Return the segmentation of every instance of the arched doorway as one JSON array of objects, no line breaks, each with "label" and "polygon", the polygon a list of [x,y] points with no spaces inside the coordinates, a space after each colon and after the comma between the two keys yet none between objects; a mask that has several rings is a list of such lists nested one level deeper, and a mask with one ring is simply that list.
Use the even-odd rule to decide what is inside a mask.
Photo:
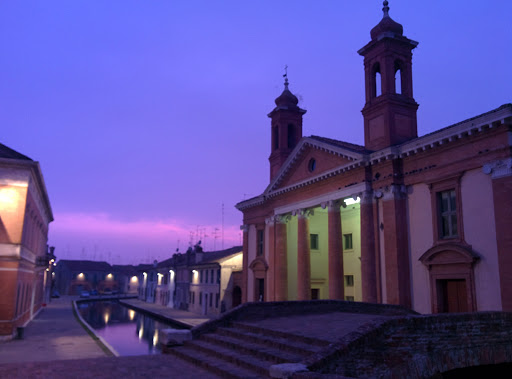
[{"label": "arched doorway", "polygon": [[472,312],[477,310],[476,301],[473,266],[478,261],[479,257],[469,246],[455,243],[445,243],[433,247],[423,254],[419,260],[429,269],[431,295],[432,313]]}]

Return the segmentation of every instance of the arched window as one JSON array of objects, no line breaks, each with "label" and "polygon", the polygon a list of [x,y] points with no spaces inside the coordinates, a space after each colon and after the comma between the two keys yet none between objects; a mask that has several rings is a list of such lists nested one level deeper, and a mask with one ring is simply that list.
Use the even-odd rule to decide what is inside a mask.
[{"label": "arched window", "polygon": [[380,65],[377,61],[377,63],[375,63],[372,70],[371,89],[371,96],[372,98],[380,96],[382,93],[382,86],[380,69]]},{"label": "arched window", "polygon": [[278,149],[279,145],[279,134],[278,127],[276,124],[273,128],[272,133],[272,142],[273,150],[274,150]]},{"label": "arched window", "polygon": [[403,82],[402,78],[402,74],[401,63],[398,61],[396,61],[395,64],[395,93],[400,94],[404,93],[403,92],[402,82]]},{"label": "arched window", "polygon": [[289,124],[287,128],[287,147],[290,148],[290,149],[295,147],[296,141],[295,127],[293,124]]}]

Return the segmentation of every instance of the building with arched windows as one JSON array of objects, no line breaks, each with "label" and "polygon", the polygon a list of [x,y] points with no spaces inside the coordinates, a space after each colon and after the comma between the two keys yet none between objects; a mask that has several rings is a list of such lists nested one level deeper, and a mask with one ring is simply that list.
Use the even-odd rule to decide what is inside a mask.
[{"label": "building with arched windows", "polygon": [[366,102],[362,112],[364,119],[364,146],[318,136],[302,137],[302,119],[306,111],[299,107],[286,78],[284,91],[275,101],[276,106],[270,113],[270,183],[261,195],[238,203],[237,207],[243,214],[243,301],[271,301],[325,299],[339,299],[403,305],[422,313],[493,310],[512,311],[512,141],[512,103],[422,136],[417,135],[417,104],[413,96],[412,73],[412,52],[418,43],[404,36],[403,27],[391,19],[386,1],[383,18],[371,31],[371,40],[357,52],[364,57],[365,94]]}]

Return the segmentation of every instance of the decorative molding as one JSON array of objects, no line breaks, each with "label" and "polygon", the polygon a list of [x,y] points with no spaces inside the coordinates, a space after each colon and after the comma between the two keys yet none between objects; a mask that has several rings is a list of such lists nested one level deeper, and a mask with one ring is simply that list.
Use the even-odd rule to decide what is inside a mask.
[{"label": "decorative molding", "polygon": [[245,224],[241,225],[240,226],[240,231],[241,229],[244,233],[249,231],[249,225]]},{"label": "decorative molding", "polygon": [[292,215],[295,216],[297,216],[299,218],[307,218],[315,214],[313,209],[302,208],[300,209],[299,209],[292,211]]},{"label": "decorative molding", "polygon": [[482,171],[486,174],[490,174],[492,179],[495,179],[512,175],[512,157],[507,159],[501,160],[496,161],[486,164],[482,167]]}]

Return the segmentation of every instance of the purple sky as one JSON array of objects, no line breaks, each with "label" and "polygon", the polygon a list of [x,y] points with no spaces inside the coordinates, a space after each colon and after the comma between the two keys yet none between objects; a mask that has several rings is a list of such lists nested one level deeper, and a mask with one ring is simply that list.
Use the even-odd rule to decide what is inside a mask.
[{"label": "purple sky", "polygon": [[[362,108],[364,104],[363,59],[356,52],[370,40],[369,30],[382,19],[382,1],[298,0],[223,1],[168,0],[156,1],[52,0],[30,1],[0,1],[0,141],[40,162],[56,219],[50,226],[49,242],[60,259],[101,259],[116,263],[136,263],[168,258],[177,247],[186,250],[192,233],[200,229],[206,250],[221,249],[222,207],[224,203],[224,248],[240,243],[241,214],[233,207],[238,201],[260,194],[268,183],[269,168],[270,126],[267,116],[283,88],[283,67],[287,63],[291,90],[301,101],[300,106],[308,110],[304,120],[304,135],[319,135],[363,144]],[[418,129],[420,136],[512,101],[512,34],[510,30],[511,0],[423,1],[390,0],[390,16],[403,25],[406,36],[419,42],[413,57],[414,97],[419,104]],[[218,228],[218,239],[213,239],[214,228]]]}]

